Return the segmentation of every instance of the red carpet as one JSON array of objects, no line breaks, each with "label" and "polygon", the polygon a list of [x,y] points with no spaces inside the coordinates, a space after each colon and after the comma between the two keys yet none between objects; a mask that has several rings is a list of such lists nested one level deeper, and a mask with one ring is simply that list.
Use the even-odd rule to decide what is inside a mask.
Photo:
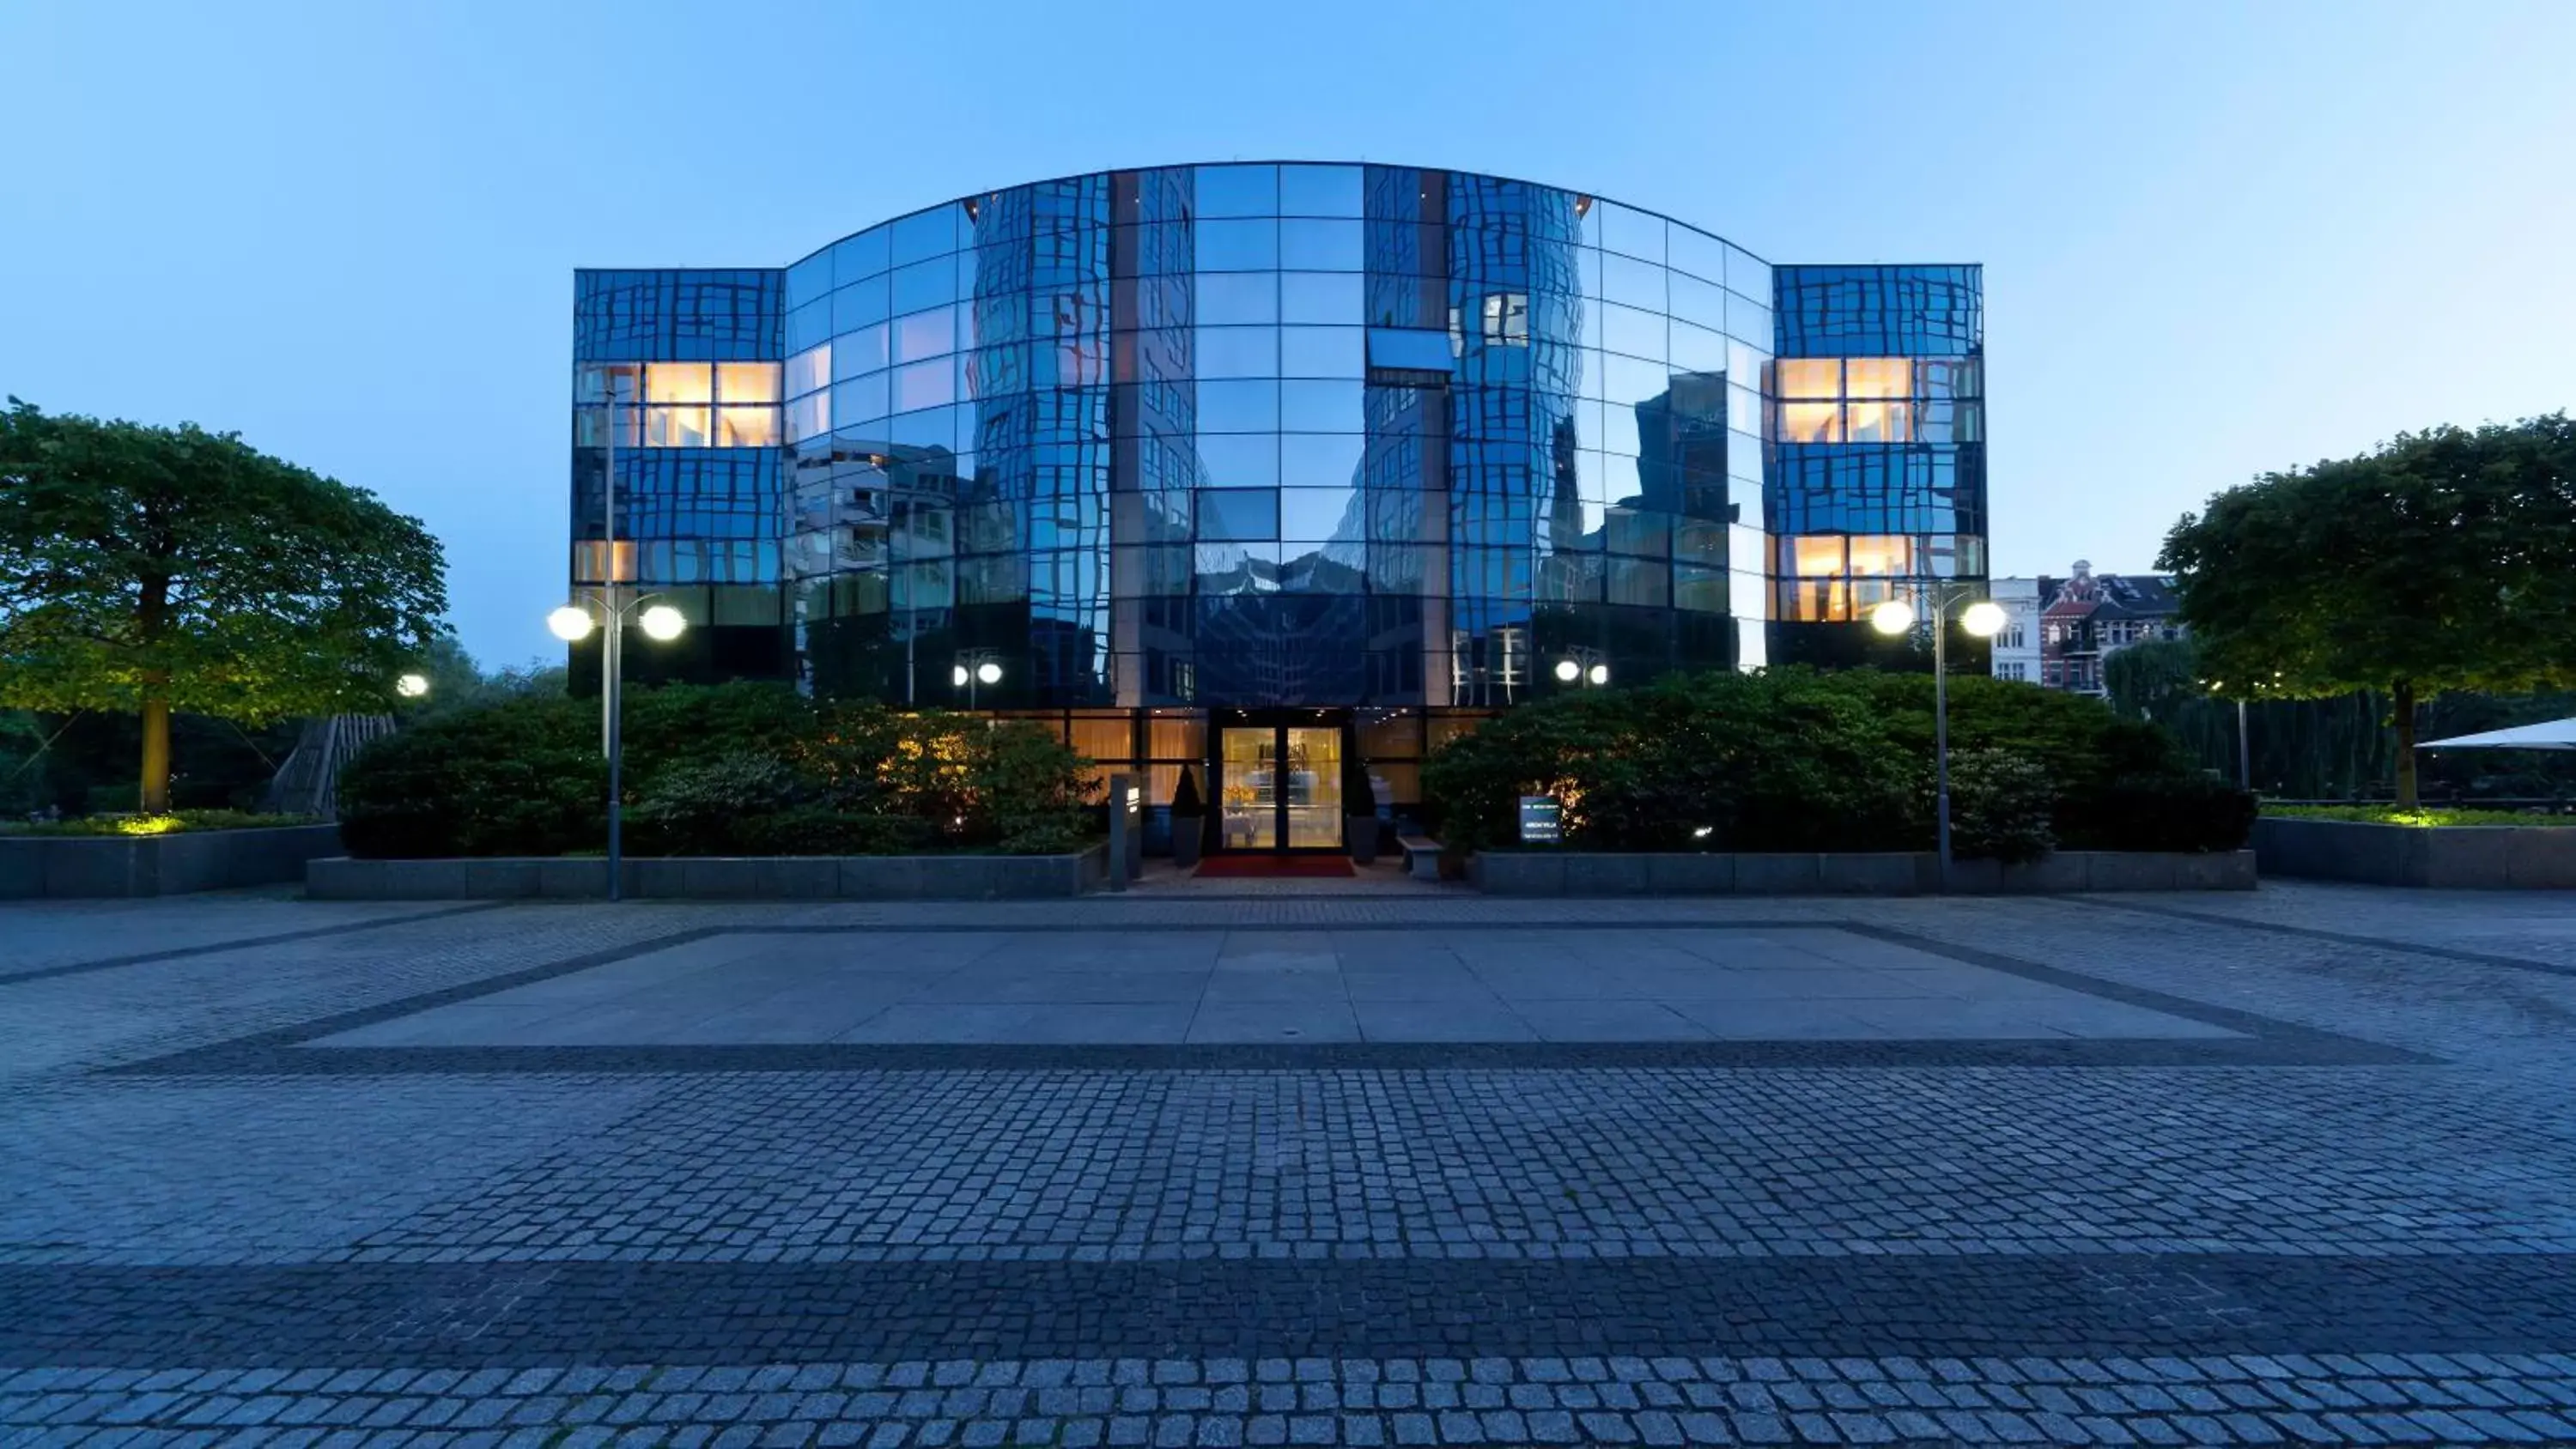
[{"label": "red carpet", "polygon": [[1194,873],[1199,878],[1349,878],[1355,873],[1347,857],[1243,854],[1204,857]]}]

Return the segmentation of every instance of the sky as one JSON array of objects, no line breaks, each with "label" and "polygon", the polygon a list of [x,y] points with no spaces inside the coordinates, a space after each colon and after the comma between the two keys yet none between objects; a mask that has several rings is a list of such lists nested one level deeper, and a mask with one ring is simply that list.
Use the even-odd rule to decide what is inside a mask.
[{"label": "sky", "polygon": [[2178,514],[2261,472],[2360,452],[2400,431],[2576,408],[2576,84],[2576,3],[2532,3],[1831,3],[1214,3],[623,3],[0,0],[0,133],[16,142],[0,193],[0,389],[54,411],[207,425],[380,495],[445,542],[452,617],[467,647],[491,666],[558,653],[541,620],[564,594],[571,283],[576,266],[781,265],[872,222],[957,195],[1073,172],[1186,161],[1286,158],[1381,161],[1493,172],[1584,190],[1686,219],[1775,262],[1983,262],[1986,270],[1992,572],[2143,571]]}]

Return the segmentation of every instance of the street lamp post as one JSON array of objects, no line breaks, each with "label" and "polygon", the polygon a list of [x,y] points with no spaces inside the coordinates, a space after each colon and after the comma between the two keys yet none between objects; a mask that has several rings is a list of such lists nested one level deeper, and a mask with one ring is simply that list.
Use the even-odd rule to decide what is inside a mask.
[{"label": "street lamp post", "polygon": [[[1958,622],[1972,635],[1989,639],[2009,622],[2005,610],[1990,599],[1972,596],[1972,585],[1926,586],[1922,592],[1928,604],[1934,644],[1936,755],[1936,836],[1938,889],[1945,894],[1950,890],[1952,859],[1950,786],[1947,766],[1946,675],[1946,635],[1950,609],[1962,605]],[[1870,624],[1882,634],[1897,635],[1914,628],[1920,616],[1914,603],[1899,596],[1877,605],[1870,614]]]},{"label": "street lamp post", "polygon": [[1608,684],[1611,672],[1606,657],[1601,651],[1581,646],[1573,646],[1567,657],[1560,659],[1554,667],[1554,674],[1559,681],[1568,685],[1586,684],[1593,687],[1602,687]]},{"label": "street lamp post", "polygon": [[[2249,695],[2263,690],[2266,686],[2259,680],[2237,692],[2233,701],[2237,727],[2237,748],[2240,789],[2251,792],[2250,741],[2247,704]],[[2223,694],[2227,688],[2224,680],[2201,680],[2196,682],[2213,695]],[[2276,670],[2271,677],[2276,687],[2283,674]]]},{"label": "street lamp post", "polygon": [[607,807],[608,899],[616,901],[622,896],[622,662],[618,659],[626,616],[633,612],[646,636],[660,643],[676,639],[687,629],[686,617],[672,605],[652,602],[654,594],[625,599],[618,585],[611,583],[594,590],[577,591],[576,602],[558,608],[548,615],[548,629],[569,643],[585,638],[596,628],[604,627],[602,677],[604,732],[603,748],[609,773]]},{"label": "street lamp post", "polygon": [[968,690],[970,711],[978,709],[978,691],[980,686],[998,684],[1005,674],[997,651],[984,649],[959,652],[952,670],[952,685]]},{"label": "street lamp post", "polygon": [[655,595],[627,596],[616,552],[616,481],[617,381],[622,369],[614,365],[602,367],[604,468],[603,477],[602,582],[594,590],[576,590],[575,600],[550,612],[548,629],[569,644],[587,637],[595,627],[604,629],[601,670],[603,751],[608,767],[607,829],[607,899],[617,902],[622,896],[622,640],[627,614],[638,613],[637,622],[649,638],[662,643],[678,638],[688,626],[685,616],[672,605],[651,602]]},{"label": "street lamp post", "polygon": [[2250,772],[2250,739],[2246,701],[2241,697],[2235,701],[2240,789],[2250,791],[2252,787]]}]

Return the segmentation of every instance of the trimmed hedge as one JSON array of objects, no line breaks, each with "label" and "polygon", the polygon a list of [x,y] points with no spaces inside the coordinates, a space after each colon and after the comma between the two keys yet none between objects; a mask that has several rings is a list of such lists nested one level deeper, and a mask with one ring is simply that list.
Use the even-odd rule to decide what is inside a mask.
[{"label": "trimmed hedge", "polygon": [[[743,683],[714,686],[675,685],[629,693],[625,726],[626,846],[638,855],[906,854],[958,850],[1056,854],[1079,848],[1089,836],[1087,761],[1036,726],[929,712],[903,714],[870,702],[814,702],[785,685]],[[524,698],[423,721],[369,747],[347,766],[339,785],[342,836],[354,856],[388,858],[561,854],[604,849],[606,776],[597,700]]]},{"label": "trimmed hedge", "polygon": [[[1425,800],[1438,812],[1446,841],[1465,851],[1513,841],[1519,795],[1553,793],[1565,802],[1566,844],[1579,850],[1868,851],[1930,849],[1934,841],[1933,680],[1928,676],[1787,668],[1747,673],[1724,671],[1669,676],[1639,688],[1559,694],[1516,708],[1436,750],[1423,769]],[[2219,851],[2241,847],[2252,824],[2253,798],[2200,775],[2160,727],[2115,716],[2097,701],[1988,677],[1956,677],[1949,683],[1954,846],[1962,856],[2026,860],[2052,849]]]}]

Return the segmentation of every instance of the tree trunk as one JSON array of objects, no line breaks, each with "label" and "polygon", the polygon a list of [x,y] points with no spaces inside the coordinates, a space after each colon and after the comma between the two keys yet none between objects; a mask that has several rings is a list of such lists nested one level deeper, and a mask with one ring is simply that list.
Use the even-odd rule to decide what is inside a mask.
[{"label": "tree trunk", "polygon": [[170,711],[166,691],[167,677],[156,672],[145,675],[142,709],[141,808],[147,814],[166,813],[168,809],[171,766]]},{"label": "tree trunk", "polygon": [[[149,815],[168,812],[171,763],[169,691],[170,675],[165,669],[145,668],[141,675],[142,737],[140,775],[140,809]],[[139,636],[147,650],[157,650],[168,615],[169,579],[162,577],[146,577],[142,581],[138,612]]]},{"label": "tree trunk", "polygon": [[2396,805],[2403,809],[2413,809],[2419,805],[2417,762],[2415,755],[2416,726],[2415,721],[2416,698],[2414,686],[2410,680],[2401,679],[2394,682],[2392,689],[2392,715],[2396,734],[2397,756],[2395,763]]}]

